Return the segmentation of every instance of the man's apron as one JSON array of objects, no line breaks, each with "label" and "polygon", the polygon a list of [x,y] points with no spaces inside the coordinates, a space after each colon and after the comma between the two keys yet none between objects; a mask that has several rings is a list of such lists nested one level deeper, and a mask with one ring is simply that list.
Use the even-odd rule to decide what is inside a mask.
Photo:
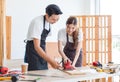
[{"label": "man's apron", "polygon": [[[34,45],[33,41],[27,41],[26,50],[26,58],[27,56],[26,61],[27,61],[29,65],[28,64],[28,68],[29,72],[31,70],[41,70],[48,69],[48,66],[47,61],[45,61],[41,56],[40,58],[40,54],[39,56],[34,47]],[[46,38],[49,32],[50,32],[50,27],[49,30],[46,30],[45,27],[45,15],[43,21],[44,21],[43,24],[44,22],[43,26],[43,30],[41,36],[40,47],[42,47],[42,48],[45,52],[46,46],[46,41],[45,43],[46,39]]]},{"label": "man's apron", "polygon": [[[63,50],[67,57],[73,62],[74,58],[75,58],[76,50],[76,48],[75,50],[73,46],[74,44],[70,42],[69,41],[68,34],[66,35],[67,37],[67,42],[64,48],[64,50]],[[77,61],[76,62],[75,66],[77,67],[81,67],[82,65],[82,48],[80,51],[80,54]]]}]

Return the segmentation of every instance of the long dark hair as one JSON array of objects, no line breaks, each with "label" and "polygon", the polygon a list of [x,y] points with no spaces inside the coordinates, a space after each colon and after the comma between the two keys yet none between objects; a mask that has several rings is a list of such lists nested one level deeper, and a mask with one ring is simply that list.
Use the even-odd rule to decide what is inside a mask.
[{"label": "long dark hair", "polygon": [[[73,47],[76,48],[78,43],[78,36],[79,28],[75,27],[78,28],[73,32],[72,37],[73,35],[73,43],[74,43]],[[67,25],[72,24],[77,26],[77,18],[72,16],[71,16],[67,19],[66,24],[66,25],[69,24]]]}]

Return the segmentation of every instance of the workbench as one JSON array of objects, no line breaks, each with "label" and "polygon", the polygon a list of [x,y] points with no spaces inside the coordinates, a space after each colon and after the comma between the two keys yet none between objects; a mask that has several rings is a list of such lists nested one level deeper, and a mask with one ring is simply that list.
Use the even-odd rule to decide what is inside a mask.
[{"label": "workbench", "polygon": [[[29,78],[35,77],[38,78],[38,77],[41,79],[36,82],[76,82],[80,81],[83,82],[87,80],[97,79],[96,82],[99,82],[99,79],[102,78],[106,78],[116,76],[120,76],[120,72],[115,73],[113,74],[109,74],[102,72],[97,72],[93,69],[92,69],[89,67],[83,67],[79,68],[76,68],[82,72],[86,73],[85,74],[75,75],[70,75],[60,70],[56,69],[43,70],[35,71],[30,71],[29,70],[28,75],[30,74],[30,77]],[[16,81],[19,82],[31,82],[29,81]],[[12,82],[10,81],[0,81],[3,82]]]}]

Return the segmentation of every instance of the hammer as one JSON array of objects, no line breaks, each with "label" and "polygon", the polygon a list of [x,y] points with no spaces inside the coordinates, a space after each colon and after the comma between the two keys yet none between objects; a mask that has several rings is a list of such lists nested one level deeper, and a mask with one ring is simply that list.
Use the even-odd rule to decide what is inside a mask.
[{"label": "hammer", "polygon": [[12,76],[11,78],[12,82],[17,82],[18,80],[21,81],[26,81],[37,82],[37,80],[19,80],[19,76]]}]

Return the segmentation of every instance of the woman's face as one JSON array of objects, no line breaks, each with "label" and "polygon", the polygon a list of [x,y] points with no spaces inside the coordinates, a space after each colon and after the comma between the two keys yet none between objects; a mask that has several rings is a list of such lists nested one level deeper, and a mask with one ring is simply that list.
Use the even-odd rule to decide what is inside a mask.
[{"label": "woman's face", "polygon": [[72,34],[76,29],[76,25],[72,24],[68,24],[65,26],[67,26],[66,30],[68,34],[68,35],[72,35]]},{"label": "woman's face", "polygon": [[52,24],[56,23],[59,19],[59,15],[56,15],[54,14],[49,17],[47,14],[47,21],[51,24]]}]

